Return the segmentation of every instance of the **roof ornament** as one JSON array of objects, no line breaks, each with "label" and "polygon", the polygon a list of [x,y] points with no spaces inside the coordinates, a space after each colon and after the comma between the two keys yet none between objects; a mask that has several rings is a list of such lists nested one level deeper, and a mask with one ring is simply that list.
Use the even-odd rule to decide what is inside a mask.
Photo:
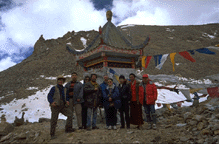
[{"label": "roof ornament", "polygon": [[112,10],[111,12],[110,10],[106,12],[106,16],[108,21],[111,21],[113,13],[112,14]]}]

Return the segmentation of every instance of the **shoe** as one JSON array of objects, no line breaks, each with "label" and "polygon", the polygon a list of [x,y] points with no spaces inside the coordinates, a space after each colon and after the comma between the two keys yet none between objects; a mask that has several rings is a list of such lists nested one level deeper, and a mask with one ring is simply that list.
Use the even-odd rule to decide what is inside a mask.
[{"label": "shoe", "polygon": [[128,126],[127,129],[130,129],[130,126]]},{"label": "shoe", "polygon": [[155,131],[157,129],[156,124],[153,124],[152,127]]},{"label": "shoe", "polygon": [[87,129],[85,130],[91,131],[91,127],[87,127]]},{"label": "shoe", "polygon": [[84,128],[82,127],[77,128],[80,130]]},{"label": "shoe", "polygon": [[142,128],[142,126],[137,126],[137,129],[141,130]]},{"label": "shoe", "polygon": [[92,129],[99,129],[99,127],[95,126],[96,127],[92,127]]},{"label": "shoe", "polygon": [[69,128],[64,131],[67,133],[71,133],[75,131],[73,128]]},{"label": "shoe", "polygon": [[112,129],[117,130],[117,127],[115,126],[112,127],[114,128]]},{"label": "shoe", "polygon": [[122,126],[121,125],[120,129],[124,129],[126,127]]},{"label": "shoe", "polygon": [[111,130],[112,128],[112,126],[108,126],[108,130]]},{"label": "shoe", "polygon": [[152,129],[152,124],[150,123],[148,123],[148,129],[147,127],[148,131],[150,129]]},{"label": "shoe", "polygon": [[52,135],[51,136],[51,140],[58,138],[56,137],[58,136]]}]

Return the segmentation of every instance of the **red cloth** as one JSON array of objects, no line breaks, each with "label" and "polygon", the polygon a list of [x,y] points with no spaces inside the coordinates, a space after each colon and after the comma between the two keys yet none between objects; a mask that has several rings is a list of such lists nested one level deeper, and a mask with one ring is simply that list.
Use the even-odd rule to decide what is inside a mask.
[{"label": "red cloth", "polygon": [[160,107],[161,105],[161,103],[157,103],[157,106]]},{"label": "red cloth", "polygon": [[153,56],[147,56],[145,67],[145,70],[147,68],[152,57]]},{"label": "red cloth", "polygon": [[178,53],[186,59],[192,62],[196,62],[196,60],[190,56],[190,54],[186,51],[182,52],[180,52]]},{"label": "red cloth", "polygon": [[212,88],[207,88],[208,93],[210,97],[215,98],[215,97],[219,97],[219,91],[218,87],[214,87]]},{"label": "red cloth", "polygon": [[136,81],[135,79],[134,83],[133,85],[131,81],[131,85],[132,95],[132,100],[130,101],[137,101],[136,96]]},{"label": "red cloth", "polygon": [[[157,100],[157,94],[158,96],[157,92],[157,89],[155,84],[150,82],[150,80],[146,85],[146,104],[150,104],[154,105],[156,100]],[[139,100],[142,105],[143,105],[144,95],[144,89],[142,84],[140,85],[139,86]]]}]

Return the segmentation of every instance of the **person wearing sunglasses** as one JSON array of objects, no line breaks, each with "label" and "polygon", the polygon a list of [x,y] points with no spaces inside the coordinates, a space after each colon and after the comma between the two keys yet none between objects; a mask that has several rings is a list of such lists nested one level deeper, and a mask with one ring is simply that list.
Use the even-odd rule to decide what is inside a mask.
[{"label": "person wearing sunglasses", "polygon": [[103,105],[106,111],[106,118],[108,122],[108,130],[111,130],[113,128],[115,130],[117,129],[116,125],[117,121],[117,108],[118,110],[121,106],[121,101],[119,95],[119,90],[113,82],[113,79],[109,78],[108,80],[108,84],[105,90],[103,90]]}]

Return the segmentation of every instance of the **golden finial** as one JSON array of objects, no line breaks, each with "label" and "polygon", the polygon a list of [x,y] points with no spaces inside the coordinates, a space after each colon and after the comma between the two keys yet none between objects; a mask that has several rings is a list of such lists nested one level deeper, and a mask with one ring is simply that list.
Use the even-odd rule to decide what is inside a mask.
[{"label": "golden finial", "polygon": [[106,16],[108,21],[111,21],[113,13],[112,14],[112,10],[111,12],[110,10],[106,12]]}]

